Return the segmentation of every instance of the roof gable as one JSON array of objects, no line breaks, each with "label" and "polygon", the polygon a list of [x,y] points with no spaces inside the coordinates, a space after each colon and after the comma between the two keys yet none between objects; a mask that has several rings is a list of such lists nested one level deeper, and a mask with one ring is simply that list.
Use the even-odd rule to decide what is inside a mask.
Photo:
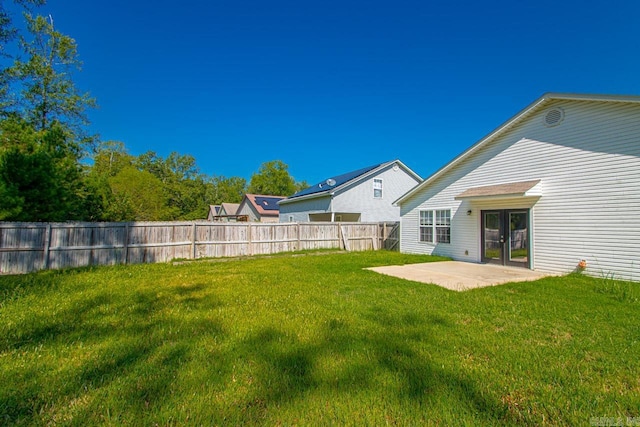
[{"label": "roof gable", "polygon": [[301,191],[285,199],[283,202],[295,201],[299,199],[313,197],[320,197],[329,195],[365,178],[395,163],[420,183],[423,179],[410,169],[399,160],[394,160],[388,162],[377,164],[339,175],[331,177]]},{"label": "roof gable", "polygon": [[277,203],[281,200],[286,198],[283,196],[259,195],[253,194],[245,194],[245,201],[249,202],[255,210],[258,213],[262,216],[275,216],[279,215],[279,207]]},{"label": "roof gable", "polygon": [[331,177],[305,189],[300,191],[289,197],[291,199],[303,196],[320,193],[328,192],[333,190],[381,166],[381,164],[377,164],[372,166],[367,167],[339,175]]},{"label": "roof gable", "polygon": [[616,102],[640,104],[640,96],[602,95],[576,94],[564,93],[546,93],[512,117],[486,136],[474,144],[448,163],[434,173],[429,177],[399,198],[393,203],[400,205],[418,193],[437,179],[451,170],[468,158],[508,131],[515,125],[525,120],[534,113],[546,108],[549,103],[557,100],[589,102]]},{"label": "roof gable", "polygon": [[238,203],[222,203],[220,208],[219,215],[225,215],[229,216],[236,215],[239,207],[241,205]]}]

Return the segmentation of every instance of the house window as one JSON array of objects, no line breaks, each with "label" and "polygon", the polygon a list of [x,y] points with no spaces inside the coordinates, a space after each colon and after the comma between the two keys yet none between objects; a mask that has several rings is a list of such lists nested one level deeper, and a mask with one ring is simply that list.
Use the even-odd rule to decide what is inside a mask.
[{"label": "house window", "polygon": [[420,242],[433,242],[433,211],[421,210],[420,213],[419,238]]},{"label": "house window", "polygon": [[451,210],[436,210],[436,219],[435,223],[436,229],[436,243],[450,243],[450,232],[451,214]]},{"label": "house window", "polygon": [[435,243],[450,243],[451,215],[451,210],[419,210],[419,241],[421,242],[434,243],[434,236],[435,238]]},{"label": "house window", "polygon": [[374,179],[373,182],[374,198],[382,198],[382,187],[383,189],[382,183],[382,179]]}]

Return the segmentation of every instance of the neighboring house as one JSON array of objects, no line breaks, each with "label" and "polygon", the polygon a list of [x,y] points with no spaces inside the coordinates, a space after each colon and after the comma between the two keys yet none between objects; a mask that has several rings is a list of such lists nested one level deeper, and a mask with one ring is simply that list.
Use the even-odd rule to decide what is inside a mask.
[{"label": "neighboring house", "polygon": [[396,201],[401,208],[401,252],[445,255],[457,260],[511,265],[548,272],[565,273],[578,269],[582,259],[586,261],[586,273],[623,279],[640,280],[640,97],[561,94],[548,93],[541,97]]},{"label": "neighboring house", "polygon": [[[209,213],[208,220],[213,221],[231,222],[240,221],[245,221],[248,219],[244,216],[238,215],[239,203],[222,203],[217,210],[217,215],[212,215],[212,211],[211,207]],[[216,206],[215,204],[210,206]]]},{"label": "neighboring house", "polygon": [[396,199],[422,181],[420,177],[399,160],[395,160],[329,178],[279,202],[280,208],[280,222],[313,222],[317,221],[332,222],[367,222],[400,221],[400,209],[392,204]]},{"label": "neighboring house", "polygon": [[279,212],[278,202],[286,198],[283,196],[276,196],[264,195],[246,194],[238,209],[238,215],[243,215],[247,217],[249,221],[256,222],[278,222]]},{"label": "neighboring house", "polygon": [[221,205],[209,205],[209,210],[207,218],[208,221],[214,221],[216,217],[218,217],[221,207]]}]

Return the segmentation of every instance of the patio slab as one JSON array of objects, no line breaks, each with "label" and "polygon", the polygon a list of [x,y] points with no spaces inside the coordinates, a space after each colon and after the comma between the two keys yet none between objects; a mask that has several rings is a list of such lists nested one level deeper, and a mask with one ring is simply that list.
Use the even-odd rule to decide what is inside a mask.
[{"label": "patio slab", "polygon": [[390,266],[374,267],[368,269],[382,274],[414,281],[439,285],[451,290],[460,291],[512,282],[532,281],[551,275],[522,268],[501,266],[490,264],[480,264],[456,261],[426,263]]}]

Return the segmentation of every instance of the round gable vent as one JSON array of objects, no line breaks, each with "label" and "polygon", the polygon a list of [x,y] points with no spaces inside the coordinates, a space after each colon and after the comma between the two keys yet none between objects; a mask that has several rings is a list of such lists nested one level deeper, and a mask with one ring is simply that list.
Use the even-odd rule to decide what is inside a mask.
[{"label": "round gable vent", "polygon": [[554,108],[547,111],[544,116],[544,123],[547,127],[551,127],[559,125],[563,121],[564,117],[564,111],[560,108]]}]

